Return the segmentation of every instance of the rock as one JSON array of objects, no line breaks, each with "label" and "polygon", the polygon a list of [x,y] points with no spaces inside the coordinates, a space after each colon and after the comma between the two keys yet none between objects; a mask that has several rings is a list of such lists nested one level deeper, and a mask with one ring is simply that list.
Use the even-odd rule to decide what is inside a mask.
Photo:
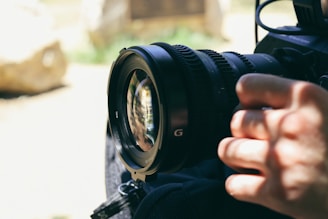
[{"label": "rock", "polygon": [[0,25],[1,29],[0,44],[0,91],[3,92],[30,94],[43,92],[52,89],[61,85],[62,78],[65,75],[67,63],[59,42],[56,38],[54,29],[52,27],[52,19],[48,16],[46,11],[38,1],[19,1],[0,1]]},{"label": "rock", "polygon": [[87,30],[89,38],[93,45],[97,47],[102,47],[107,45],[114,37],[117,33],[125,29],[130,20],[128,0],[84,0],[82,4],[82,12],[81,14],[86,31]]},{"label": "rock", "polygon": [[226,15],[230,7],[230,0],[206,0],[205,3],[205,12],[206,10],[205,17],[205,27],[208,32],[213,35],[219,37],[225,38],[223,32],[225,20]]}]

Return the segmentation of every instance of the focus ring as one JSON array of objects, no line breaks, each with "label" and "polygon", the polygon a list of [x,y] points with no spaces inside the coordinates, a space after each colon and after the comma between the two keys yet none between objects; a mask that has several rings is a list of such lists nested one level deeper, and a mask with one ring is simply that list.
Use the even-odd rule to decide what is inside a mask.
[{"label": "focus ring", "polygon": [[[155,43],[154,45],[160,46],[170,54],[174,61],[178,69],[178,73],[181,74],[184,84],[180,85],[186,87],[185,94],[188,102],[186,110],[188,113],[188,127],[185,145],[200,145],[204,144],[204,139],[208,139],[208,133],[205,132],[199,133],[199,127],[207,127],[213,120],[213,94],[210,89],[211,79],[207,74],[203,74],[207,71],[202,61],[195,51],[186,46],[180,45],[171,45],[164,43]],[[196,162],[191,159],[189,152],[193,150],[187,151],[184,148],[181,152],[181,159],[188,157],[188,162],[186,165],[194,163]],[[206,150],[199,151],[199,157],[205,157]],[[179,149],[175,148],[173,153],[180,153]],[[192,157],[197,160],[198,157]],[[176,95],[182,95],[181,93]]]}]

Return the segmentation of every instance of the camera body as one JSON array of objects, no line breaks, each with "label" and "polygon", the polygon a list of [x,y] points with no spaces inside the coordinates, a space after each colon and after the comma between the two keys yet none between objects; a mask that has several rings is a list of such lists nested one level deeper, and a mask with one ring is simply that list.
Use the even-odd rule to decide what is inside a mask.
[{"label": "camera body", "polygon": [[[293,0],[293,2],[298,21],[298,25],[294,27],[285,26],[277,29],[268,28],[269,32],[257,45],[253,54],[245,55],[234,52],[224,52],[220,53],[210,50],[194,50],[182,45],[171,45],[164,43],[156,43],[144,46],[136,46],[121,50],[119,56],[112,66],[109,82],[108,91],[109,126],[110,134],[122,162],[134,180],[145,181],[153,178],[157,172],[173,172],[187,166],[195,165],[200,161],[216,156],[217,146],[221,139],[230,135],[229,124],[235,108],[238,104],[238,99],[235,93],[235,84],[242,75],[255,72],[267,74],[272,74],[288,78],[308,81],[328,88],[328,28],[320,1]],[[257,9],[258,16],[263,7],[274,1],[268,1]],[[257,23],[262,23],[257,15]]]},{"label": "camera body", "polygon": [[256,47],[254,53],[265,53],[274,56],[284,67],[288,71],[287,75],[282,75],[282,76],[294,79],[309,81],[324,87],[328,90],[326,78],[328,71],[328,66],[327,62],[328,56],[328,40],[327,36],[307,35],[284,35],[273,33],[269,33],[265,38],[260,41]]}]

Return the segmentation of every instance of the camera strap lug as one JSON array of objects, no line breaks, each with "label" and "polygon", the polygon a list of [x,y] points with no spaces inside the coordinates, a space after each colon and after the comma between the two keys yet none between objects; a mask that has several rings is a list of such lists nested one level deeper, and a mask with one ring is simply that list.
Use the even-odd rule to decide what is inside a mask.
[{"label": "camera strap lug", "polygon": [[139,204],[141,200],[145,197],[146,193],[143,188],[143,183],[132,180],[129,181],[118,186],[117,193],[113,194],[107,201],[103,203],[97,208],[96,208],[91,216],[92,219],[107,219],[113,216],[121,211],[125,208],[131,206],[135,206]]}]

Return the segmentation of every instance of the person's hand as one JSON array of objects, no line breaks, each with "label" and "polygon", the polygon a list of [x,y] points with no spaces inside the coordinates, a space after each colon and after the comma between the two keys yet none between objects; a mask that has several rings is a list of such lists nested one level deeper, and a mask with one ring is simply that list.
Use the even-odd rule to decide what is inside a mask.
[{"label": "person's hand", "polygon": [[223,162],[241,173],[229,176],[226,182],[226,189],[229,194],[239,200],[256,203],[296,218],[328,218],[328,92],[318,86],[310,83],[285,79],[274,76],[259,74],[249,74],[242,77],[237,84],[236,91],[243,109],[236,112],[231,122],[231,129],[233,137],[226,138],[221,141],[218,148],[218,153]]}]

